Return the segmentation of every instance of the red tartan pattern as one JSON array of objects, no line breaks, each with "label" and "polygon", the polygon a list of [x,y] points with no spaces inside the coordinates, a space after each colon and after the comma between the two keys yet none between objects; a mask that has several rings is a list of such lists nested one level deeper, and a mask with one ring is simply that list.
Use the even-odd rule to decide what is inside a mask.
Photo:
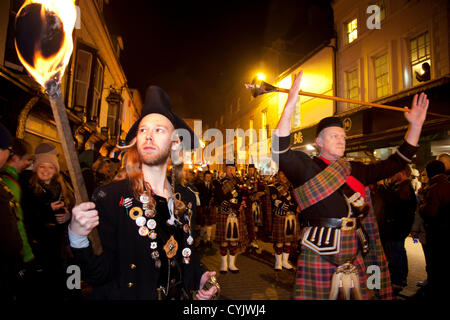
[{"label": "red tartan pattern", "polygon": [[341,231],[341,238],[340,251],[337,255],[325,256],[321,256],[306,247],[302,246],[300,256],[297,263],[297,271],[294,292],[294,298],[297,300],[328,300],[331,286],[331,280],[337,266],[351,260],[356,254],[356,258],[351,262],[358,268],[362,298],[366,300],[379,298],[382,299],[392,299],[390,282],[389,273],[383,272],[383,266],[379,264],[381,271],[381,291],[368,289],[366,283],[367,279],[366,266],[370,265],[363,258],[360,251],[358,253],[358,244],[355,231]]},{"label": "red tartan pattern", "polygon": [[[328,300],[330,292],[332,276],[336,270],[336,266],[326,260],[321,256],[315,253],[308,248],[302,246],[300,257],[297,264],[297,272],[294,293],[294,298],[297,300]],[[361,292],[363,299],[367,300],[372,298],[373,294],[373,290],[368,290],[366,286],[367,275],[366,274],[362,257],[359,253],[353,263],[358,268],[360,282]]]},{"label": "red tartan pattern", "polygon": [[[216,220],[216,230],[215,241],[219,242],[228,242],[225,239],[226,224],[228,215],[226,214],[222,214],[220,207],[217,211]],[[248,234],[247,230],[245,212],[241,211],[238,217],[239,225],[239,247],[246,247],[248,243]]]},{"label": "red tartan pattern", "polygon": [[344,157],[327,166],[326,168],[299,187],[294,190],[293,195],[300,209],[303,210],[327,197],[339,189],[345,182],[351,172],[351,164]]},{"label": "red tartan pattern", "polygon": [[198,225],[205,226],[210,226],[214,224],[215,224],[215,212],[216,208],[212,206],[208,207],[197,207],[197,216],[198,220],[197,221]]},{"label": "red tartan pattern", "polygon": [[273,215],[272,230],[272,241],[275,243],[283,243],[290,242],[292,243],[298,241],[300,238],[300,227],[298,219],[298,218],[297,214],[295,218],[296,222],[296,229],[293,240],[286,241],[286,238],[284,232],[286,216],[280,216],[276,214]]}]

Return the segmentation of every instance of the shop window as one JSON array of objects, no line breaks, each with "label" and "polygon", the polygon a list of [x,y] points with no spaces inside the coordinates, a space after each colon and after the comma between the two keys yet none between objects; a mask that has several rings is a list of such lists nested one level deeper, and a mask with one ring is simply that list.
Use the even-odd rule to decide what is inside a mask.
[{"label": "shop window", "polygon": [[356,40],[358,35],[357,28],[357,20],[356,18],[346,23],[346,34],[347,44],[349,44]]},{"label": "shop window", "polygon": [[389,94],[389,74],[388,57],[387,53],[383,55],[378,57],[374,59],[375,69],[376,96],[378,98],[383,97]]},{"label": "shop window", "polygon": [[421,82],[427,81],[431,79],[431,59],[430,38],[428,31],[410,40],[410,56],[413,82],[413,86],[418,84]]}]

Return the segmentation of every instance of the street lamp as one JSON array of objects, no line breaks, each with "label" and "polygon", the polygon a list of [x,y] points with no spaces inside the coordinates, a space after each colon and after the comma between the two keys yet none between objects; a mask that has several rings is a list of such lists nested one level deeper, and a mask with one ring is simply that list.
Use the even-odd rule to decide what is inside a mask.
[{"label": "street lamp", "polygon": [[265,81],[266,79],[266,75],[262,72],[258,72],[256,76],[258,80]]}]

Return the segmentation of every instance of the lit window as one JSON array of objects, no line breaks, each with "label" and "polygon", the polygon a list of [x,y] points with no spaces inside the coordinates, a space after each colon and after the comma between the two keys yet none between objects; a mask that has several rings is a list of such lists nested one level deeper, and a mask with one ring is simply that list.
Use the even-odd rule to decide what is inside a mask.
[{"label": "lit window", "polygon": [[430,39],[429,32],[426,32],[410,40],[410,50],[412,73],[413,85],[416,85],[424,81],[430,80],[431,76],[431,58]]},{"label": "lit window", "polygon": [[347,38],[348,44],[352,43],[353,41],[357,39],[357,19],[354,19],[348,23],[347,24]]},{"label": "lit window", "polygon": [[[347,77],[347,97],[350,99],[354,100],[358,100],[359,98],[358,76],[358,72],[357,69],[354,70],[346,73]],[[348,104],[348,110],[357,106],[356,104]]]},{"label": "lit window", "polygon": [[389,75],[388,60],[388,56],[389,55],[385,54],[377,58],[375,58],[375,70],[376,92],[376,97],[379,98],[385,96],[389,94]]},{"label": "lit window", "polygon": [[384,21],[386,13],[386,9],[385,0],[378,0],[376,4],[380,7],[380,20],[381,22]]}]

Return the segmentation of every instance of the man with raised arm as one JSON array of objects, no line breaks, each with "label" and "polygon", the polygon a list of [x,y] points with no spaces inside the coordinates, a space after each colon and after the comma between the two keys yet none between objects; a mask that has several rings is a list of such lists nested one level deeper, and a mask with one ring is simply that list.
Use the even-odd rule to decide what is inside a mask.
[{"label": "man with raised arm", "polygon": [[392,291],[389,274],[384,253],[380,242],[378,230],[370,203],[370,195],[366,187],[370,184],[393,175],[410,162],[418,147],[418,143],[429,102],[425,93],[414,96],[411,108],[405,115],[409,125],[404,141],[388,159],[367,165],[360,162],[349,161],[344,157],[346,137],[341,120],[337,117],[327,117],[321,120],[317,126],[316,145],[321,155],[313,158],[300,151],[294,151],[290,149],[291,118],[299,97],[302,72],[300,72],[291,89],[273,139],[272,156],[293,185],[295,197],[303,216],[304,226],[301,243],[301,254],[298,261],[295,288],[295,299],[392,299]]}]

